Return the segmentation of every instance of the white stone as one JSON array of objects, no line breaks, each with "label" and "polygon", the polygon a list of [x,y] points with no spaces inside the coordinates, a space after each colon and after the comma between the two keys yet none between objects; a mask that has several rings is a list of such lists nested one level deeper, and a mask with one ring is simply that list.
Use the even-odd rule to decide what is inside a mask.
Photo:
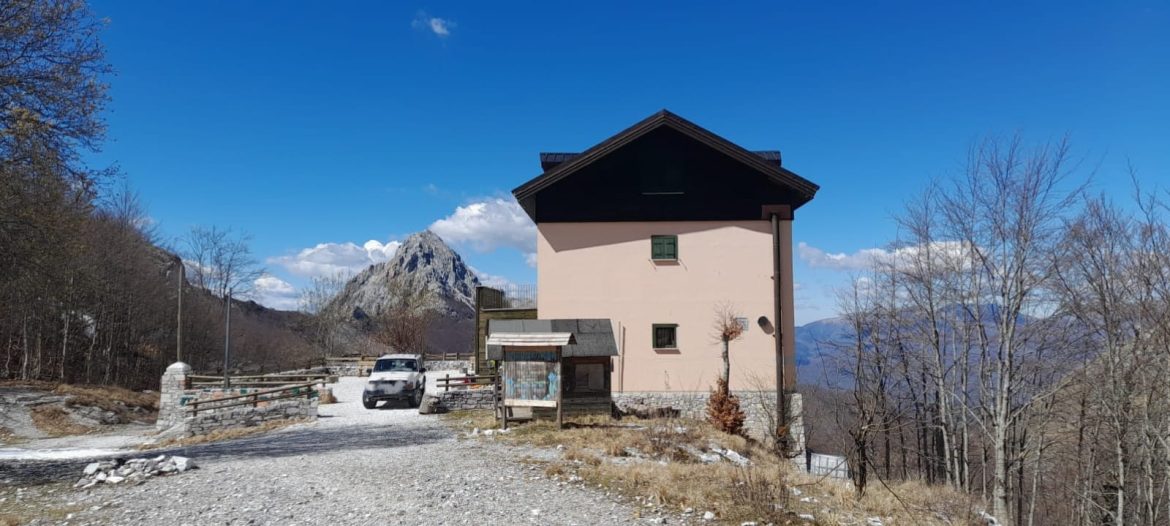
[{"label": "white stone", "polygon": [[186,457],[178,456],[173,456],[172,459],[174,463],[176,469],[180,472],[195,468],[196,467],[195,463]]},{"label": "white stone", "polygon": [[173,373],[188,374],[193,370],[190,366],[182,362],[175,362],[166,368],[166,372]]},{"label": "white stone", "polygon": [[84,475],[88,476],[92,476],[99,470],[100,466],[99,462],[94,462],[87,465],[84,470]]},{"label": "white stone", "polygon": [[809,521],[815,521],[815,516],[811,514],[801,513],[803,514],[798,514],[798,518]]},{"label": "white stone", "polygon": [[110,476],[104,479],[104,483],[115,484],[119,483],[125,480],[125,478],[120,476],[114,476]]},{"label": "white stone", "polygon": [[711,511],[706,511],[703,515],[703,517],[702,517],[704,521],[713,521],[716,517],[715,513]]},{"label": "white stone", "polygon": [[729,460],[734,463],[741,466],[745,466],[750,464],[750,460],[731,449],[717,451]]},{"label": "white stone", "polygon": [[868,517],[866,520],[866,526],[883,526],[883,523],[879,517]]}]

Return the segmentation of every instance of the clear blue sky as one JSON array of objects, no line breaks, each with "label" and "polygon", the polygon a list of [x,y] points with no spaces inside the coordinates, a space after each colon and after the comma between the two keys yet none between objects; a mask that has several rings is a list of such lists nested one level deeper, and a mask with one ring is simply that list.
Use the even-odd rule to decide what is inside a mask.
[{"label": "clear blue sky", "polygon": [[[568,7],[546,3],[450,2],[95,2],[94,12],[110,21],[103,37],[117,75],[111,78],[108,142],[93,161],[118,164],[167,239],[177,238],[194,225],[230,226],[253,234],[253,250],[273,274],[261,299],[285,307],[309,275],[384,257],[384,246],[446,218],[439,227],[479,272],[518,282],[534,282],[535,272],[526,262],[532,230],[515,219],[508,191],[540,172],[537,152],[582,150],[659,109],[667,108],[750,149],[781,149],[786,166],[823,187],[817,198],[798,212],[795,239],[819,251],[848,254],[889,243],[895,231],[890,216],[931,178],[956,172],[971,141],[992,133],[1046,140],[1070,133],[1078,154],[1099,170],[1095,185],[1125,194],[1124,163],[1133,162],[1147,182],[1170,181],[1170,5],[1165,2],[910,3],[768,2],[764,3],[594,2]],[[843,282],[847,270],[811,256],[797,261],[798,323],[833,315],[832,287]]]}]

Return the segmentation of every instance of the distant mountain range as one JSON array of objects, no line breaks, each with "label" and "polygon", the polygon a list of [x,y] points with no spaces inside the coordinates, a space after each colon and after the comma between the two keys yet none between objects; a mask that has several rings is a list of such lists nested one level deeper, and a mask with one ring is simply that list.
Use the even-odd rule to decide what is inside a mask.
[{"label": "distant mountain range", "polygon": [[[799,383],[838,387],[850,384],[848,379],[833,364],[831,358],[842,345],[849,345],[853,335],[853,329],[846,319],[835,317],[815,321],[795,328],[797,375]],[[963,319],[969,316],[964,308],[958,304],[943,307],[942,319]],[[999,305],[983,305],[981,316],[985,323],[989,323],[999,315]],[[910,318],[905,323],[904,330],[909,331],[915,329],[917,322],[926,325],[926,320]],[[1035,320],[1022,315],[1019,320],[1020,325],[1025,325]],[[946,334],[948,328],[944,325],[939,328]]]}]

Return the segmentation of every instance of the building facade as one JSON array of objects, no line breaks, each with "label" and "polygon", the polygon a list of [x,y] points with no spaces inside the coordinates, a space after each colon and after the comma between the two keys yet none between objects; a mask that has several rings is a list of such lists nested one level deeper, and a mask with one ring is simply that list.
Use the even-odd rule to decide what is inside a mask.
[{"label": "building facade", "polygon": [[513,193],[537,226],[537,309],[541,319],[600,318],[611,320],[618,349],[611,382],[614,392],[708,392],[721,372],[721,345],[714,330],[717,308],[730,305],[747,331],[730,345],[732,390],[774,390],[780,375],[788,391],[795,386],[792,260],[792,223],[795,211],[813,198],[819,187],[782,166],[779,151],[750,152],[664,109],[582,153],[541,153],[543,173],[516,189]]}]

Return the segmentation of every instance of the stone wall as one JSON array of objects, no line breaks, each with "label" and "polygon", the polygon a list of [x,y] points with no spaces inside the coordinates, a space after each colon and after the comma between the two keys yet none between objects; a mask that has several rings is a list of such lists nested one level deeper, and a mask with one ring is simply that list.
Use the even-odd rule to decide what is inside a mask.
[{"label": "stone wall", "polygon": [[492,389],[469,389],[465,390],[455,390],[437,393],[443,407],[447,410],[493,409],[493,393]]},{"label": "stone wall", "polygon": [[219,410],[203,411],[194,416],[185,418],[183,431],[185,436],[203,435],[214,431],[233,428],[252,427],[271,421],[287,419],[316,419],[318,404],[316,397],[310,398],[299,397],[268,402],[259,402],[256,407],[248,406],[238,406]]},{"label": "stone wall", "polygon": [[156,428],[161,431],[174,428],[173,434],[187,436],[202,434],[219,429],[254,426],[268,421],[289,418],[316,418],[318,403],[316,394],[272,401],[262,401],[253,405],[243,405],[216,410],[201,411],[193,417],[189,405],[193,401],[212,400],[256,392],[258,388],[240,387],[227,389],[213,388],[189,389],[190,366],[178,361],[167,368],[160,382],[160,401]]},{"label": "stone wall", "polygon": [[[655,391],[653,392],[635,392],[613,393],[613,399],[619,410],[626,412],[631,405],[640,405],[656,407],[669,407],[679,410],[679,417],[700,420],[706,419],[706,406],[709,395],[708,391],[683,391],[679,392]],[[776,391],[732,391],[740,400],[740,405],[746,416],[745,427],[750,435],[758,439],[767,440],[772,434],[771,427],[773,426]],[[802,412],[802,396],[798,393],[791,393],[789,397],[790,414],[793,422],[789,430],[794,442],[793,451],[803,450],[805,442]]]}]

